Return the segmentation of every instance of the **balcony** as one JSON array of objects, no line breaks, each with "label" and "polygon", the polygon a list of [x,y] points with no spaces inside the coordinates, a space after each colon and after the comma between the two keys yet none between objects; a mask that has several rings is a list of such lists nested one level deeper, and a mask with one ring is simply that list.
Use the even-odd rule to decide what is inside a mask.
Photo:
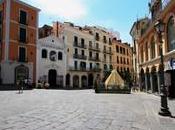
[{"label": "balcony", "polygon": [[71,71],[75,71],[86,72],[89,70],[87,68],[83,67],[69,67],[70,72]]},{"label": "balcony", "polygon": [[26,58],[18,58],[18,62],[27,63],[28,61],[28,59]]},{"label": "balcony", "polygon": [[89,60],[92,61],[100,62],[100,59],[97,57],[89,57]]},{"label": "balcony", "polygon": [[99,72],[103,69],[95,67],[93,68],[89,68],[89,71],[94,72]]},{"label": "balcony", "polygon": [[91,50],[95,51],[100,52],[100,48],[98,47],[93,46],[89,46],[89,50]]},{"label": "balcony", "polygon": [[74,42],[73,46],[74,44],[74,47],[77,47],[85,49],[88,47],[85,45],[80,43]]},{"label": "balcony", "polygon": [[111,50],[103,50],[103,54],[104,53],[112,55],[113,54]]},{"label": "balcony", "polygon": [[83,55],[75,54],[74,53],[73,58],[78,59],[86,60],[87,58],[87,56]]}]

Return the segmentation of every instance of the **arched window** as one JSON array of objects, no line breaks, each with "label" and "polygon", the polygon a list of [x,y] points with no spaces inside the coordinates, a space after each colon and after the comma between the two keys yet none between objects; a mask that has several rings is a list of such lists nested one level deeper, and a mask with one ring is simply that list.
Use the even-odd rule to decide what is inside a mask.
[{"label": "arched window", "polygon": [[168,51],[171,51],[175,49],[175,30],[173,17],[170,17],[169,22],[168,20],[167,30],[168,36],[167,34],[168,47]]},{"label": "arched window", "polygon": [[47,58],[47,50],[46,49],[42,49],[42,58]]},{"label": "arched window", "polygon": [[148,43],[146,41],[145,48],[145,60],[148,61]]},{"label": "arched window", "polygon": [[55,51],[51,51],[50,54],[50,60],[52,61],[56,61],[56,52]]},{"label": "arched window", "polygon": [[62,60],[63,59],[62,52],[58,52],[58,60]]},{"label": "arched window", "polygon": [[151,59],[154,59],[155,57],[155,43],[154,38],[152,38],[151,43]]}]

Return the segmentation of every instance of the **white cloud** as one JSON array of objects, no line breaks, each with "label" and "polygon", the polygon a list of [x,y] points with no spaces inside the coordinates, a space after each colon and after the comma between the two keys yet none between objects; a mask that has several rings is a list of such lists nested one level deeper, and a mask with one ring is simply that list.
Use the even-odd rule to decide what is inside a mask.
[{"label": "white cloud", "polygon": [[43,15],[44,14],[50,15],[52,16],[56,16],[67,20],[80,19],[86,16],[87,14],[87,8],[85,2],[85,0],[23,0],[26,1],[28,3],[41,9]]}]

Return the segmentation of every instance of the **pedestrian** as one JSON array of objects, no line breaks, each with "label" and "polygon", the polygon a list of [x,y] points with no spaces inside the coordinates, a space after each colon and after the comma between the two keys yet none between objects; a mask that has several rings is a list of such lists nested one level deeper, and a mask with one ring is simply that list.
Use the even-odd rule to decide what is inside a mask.
[{"label": "pedestrian", "polygon": [[19,94],[22,93],[23,93],[23,89],[24,81],[22,80],[20,80],[19,87]]}]

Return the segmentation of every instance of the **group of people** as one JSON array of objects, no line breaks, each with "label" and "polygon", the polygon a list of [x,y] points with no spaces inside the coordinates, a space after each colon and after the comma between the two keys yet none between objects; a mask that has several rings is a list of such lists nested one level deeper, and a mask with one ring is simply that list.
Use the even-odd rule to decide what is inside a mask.
[{"label": "group of people", "polygon": [[24,88],[31,88],[32,86],[32,84],[31,79],[26,79],[22,80],[17,80],[16,84],[19,91],[19,95],[21,93],[23,93]]}]

